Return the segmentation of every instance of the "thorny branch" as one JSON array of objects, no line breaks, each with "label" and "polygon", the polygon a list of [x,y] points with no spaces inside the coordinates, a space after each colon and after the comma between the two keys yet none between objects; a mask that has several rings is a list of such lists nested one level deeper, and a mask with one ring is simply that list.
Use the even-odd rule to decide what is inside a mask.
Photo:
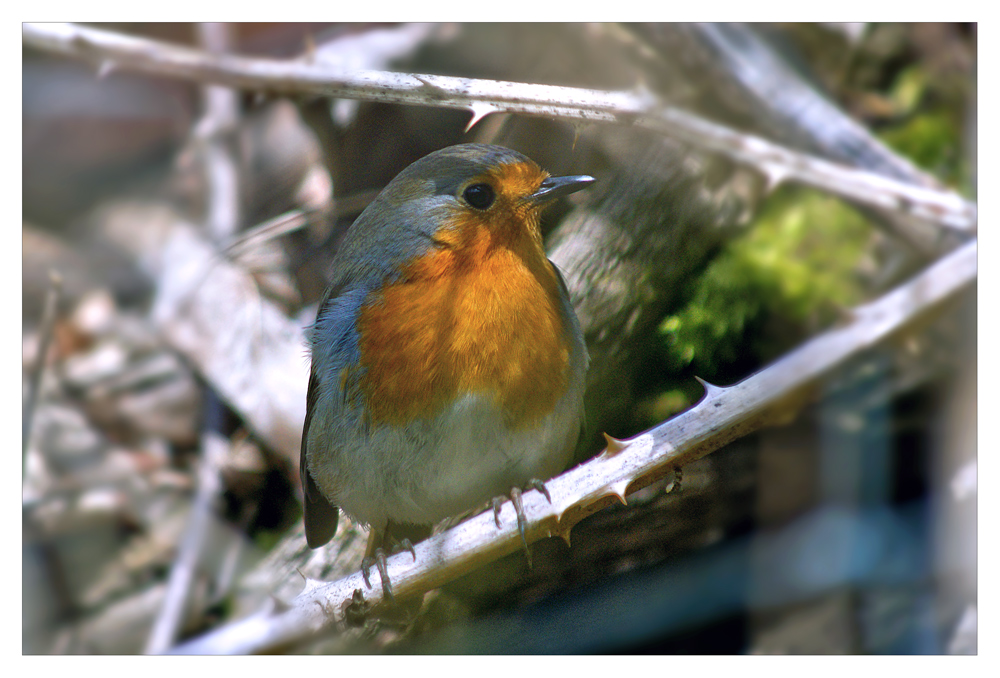
[{"label": "thorny branch", "polygon": [[25,24],[22,30],[23,42],[37,48],[95,61],[103,74],[117,68],[251,90],[284,94],[301,93],[402,104],[445,107],[472,111],[470,126],[489,113],[506,112],[564,119],[576,125],[597,122],[636,126],[672,135],[692,144],[757,168],[775,185],[790,179],[870,206],[900,211],[963,232],[976,232],[977,206],[955,193],[914,186],[868,172],[856,170],[782,147],[759,137],[741,133],[664,104],[648,91],[617,92],[478,79],[371,71],[335,72],[328,66],[304,59],[278,60],[211,54],[190,48],[69,24]]},{"label": "thorny branch", "polygon": [[[977,274],[977,244],[974,240],[941,259],[912,280],[875,301],[854,309],[852,322],[822,334],[746,380],[725,388],[707,384],[705,396],[695,407],[625,442],[609,439],[609,447],[597,457],[548,482],[551,504],[537,492],[524,494],[524,507],[529,519],[528,542],[556,534],[568,540],[572,526],[614,499],[624,502],[627,492],[644,486],[673,469],[696,460],[736,438],[768,424],[787,420],[804,401],[802,394],[862,350],[868,349],[919,321],[929,311],[974,282]],[[178,653],[259,653],[304,640],[341,618],[342,606],[352,599],[353,591],[365,589],[360,572],[334,582],[307,581],[305,590],[282,611],[268,610],[228,625],[173,649]],[[407,552],[389,559],[388,569],[397,597],[402,598],[434,589],[477,566],[518,550],[520,538],[510,504],[503,505],[503,529],[497,530],[489,511],[416,545],[416,563]],[[379,585],[366,593],[367,603],[377,608],[383,601]]]}]

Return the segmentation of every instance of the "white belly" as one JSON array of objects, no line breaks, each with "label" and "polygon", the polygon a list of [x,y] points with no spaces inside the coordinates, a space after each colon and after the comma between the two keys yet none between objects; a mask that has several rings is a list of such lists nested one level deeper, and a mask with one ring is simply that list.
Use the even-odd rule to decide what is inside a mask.
[{"label": "white belly", "polygon": [[[341,429],[332,436],[322,421],[314,420],[310,428],[309,467],[321,470],[314,475],[323,493],[352,517],[377,528],[389,521],[429,525],[476,507],[527,483],[532,478],[546,480],[561,471],[569,463],[580,429],[581,407],[579,396],[563,398],[553,411],[535,426],[510,431],[492,401],[475,395],[466,395],[434,419],[402,427],[384,426],[367,431],[359,425],[335,427]],[[315,453],[325,447],[325,453]]]}]

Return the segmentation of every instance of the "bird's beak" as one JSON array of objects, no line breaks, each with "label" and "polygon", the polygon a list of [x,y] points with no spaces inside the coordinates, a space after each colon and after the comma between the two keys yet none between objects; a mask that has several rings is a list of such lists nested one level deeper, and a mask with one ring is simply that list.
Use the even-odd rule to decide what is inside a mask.
[{"label": "bird's beak", "polygon": [[585,188],[596,180],[592,177],[585,175],[549,177],[542,182],[538,190],[528,197],[533,202],[545,202],[574,193]]}]

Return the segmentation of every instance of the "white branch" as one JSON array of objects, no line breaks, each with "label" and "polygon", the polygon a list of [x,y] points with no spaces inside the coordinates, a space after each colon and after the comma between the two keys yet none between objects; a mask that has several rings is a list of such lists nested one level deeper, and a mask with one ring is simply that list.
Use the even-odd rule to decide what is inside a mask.
[{"label": "white branch", "polygon": [[676,136],[693,145],[722,154],[738,162],[758,168],[774,184],[789,179],[874,207],[895,210],[964,232],[975,232],[977,223],[977,206],[954,193],[914,186],[803,154],[754,136],[731,130],[683,111],[664,106],[649,92],[611,92],[565,87],[430,75],[367,71],[336,72],[326,65],[305,60],[279,60],[212,54],[181,46],[69,24],[25,24],[22,29],[23,43],[42,49],[95,61],[104,73],[117,68],[245,89],[286,94],[301,93],[402,104],[468,109],[477,119],[490,112],[508,112],[563,119],[578,124],[598,122],[637,126]]}]

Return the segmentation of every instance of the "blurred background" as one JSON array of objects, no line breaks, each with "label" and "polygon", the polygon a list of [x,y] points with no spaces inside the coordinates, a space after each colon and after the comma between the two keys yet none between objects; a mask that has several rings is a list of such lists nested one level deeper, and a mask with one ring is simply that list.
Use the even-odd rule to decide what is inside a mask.
[{"label": "blurred background", "polygon": [[[365,532],[345,519],[332,545],[311,553],[303,543],[297,463],[308,367],[303,329],[313,321],[331,258],[345,230],[383,186],[414,159],[451,144],[475,141],[517,148],[554,174],[591,174],[597,184],[550,209],[544,226],[549,254],[565,274],[592,357],[579,462],[603,449],[602,433],[628,438],[693,405],[703,394],[695,375],[720,386],[739,381],[839,321],[850,308],[892,290],[963,241],[957,234],[792,184],[771,189],[760,173],[650,131],[494,113],[466,131],[470,112],[230,90],[102,67],[24,47],[22,55],[22,363],[23,367],[22,652],[124,654],[147,651],[157,618],[171,601],[167,583],[188,539],[200,542],[174,639],[190,637],[255,611],[271,596],[292,599],[306,575],[329,580],[358,569]],[[292,652],[474,653],[887,654],[977,653],[976,298],[972,288],[891,342],[859,355],[826,381],[788,424],[745,436],[669,477],[582,521],[568,544],[556,538],[535,543],[533,570],[519,553],[428,594],[414,620],[380,620],[287,649]],[[644,87],[667,103],[732,128],[836,162],[976,199],[976,24],[267,24],[112,24],[99,28],[222,52],[327,63],[333,68],[391,70],[615,90]]]}]

